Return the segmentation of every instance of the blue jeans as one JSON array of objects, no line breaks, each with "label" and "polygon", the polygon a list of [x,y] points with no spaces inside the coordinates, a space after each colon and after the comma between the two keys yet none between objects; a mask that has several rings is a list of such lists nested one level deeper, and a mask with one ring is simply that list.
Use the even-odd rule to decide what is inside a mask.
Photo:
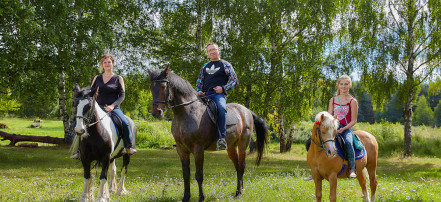
[{"label": "blue jeans", "polygon": [[205,94],[216,103],[218,112],[217,126],[218,130],[217,131],[217,135],[216,139],[225,138],[226,134],[226,112],[227,114],[226,107],[226,96],[222,93],[223,94],[218,94],[214,91],[209,91],[205,93]]},{"label": "blue jeans", "polygon": [[[355,154],[353,146],[353,136],[352,129],[348,129],[342,132],[344,133],[341,134],[345,142],[345,148],[348,159],[349,166],[350,170],[355,169]],[[340,124],[339,129],[345,126],[345,125]]]},{"label": "blue jeans", "polygon": [[123,127],[123,132],[122,136],[123,142],[125,148],[132,148],[131,132],[129,128],[130,127],[128,122],[121,109],[119,108],[115,108],[114,110],[113,108],[112,114],[116,114],[121,120]]}]

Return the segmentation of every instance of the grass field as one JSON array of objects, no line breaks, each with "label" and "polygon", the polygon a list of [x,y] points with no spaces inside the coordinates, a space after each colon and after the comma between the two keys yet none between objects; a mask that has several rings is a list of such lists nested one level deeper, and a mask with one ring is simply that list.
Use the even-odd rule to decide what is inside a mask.
[{"label": "grass field", "polygon": [[[244,193],[238,200],[234,198],[236,183],[236,175],[234,168],[225,151],[215,152],[207,152],[205,156],[204,173],[204,185],[206,197],[206,201],[315,201],[313,181],[306,182],[301,179],[310,174],[306,161],[306,154],[303,144],[294,144],[291,153],[279,154],[277,144],[273,143],[268,148],[265,154],[260,167],[254,166],[255,154],[248,155],[244,180]],[[77,201],[82,192],[83,176],[82,166],[79,161],[69,159],[68,146],[55,146],[48,144],[43,144],[38,148],[24,148],[7,146],[8,141],[4,141],[0,146],[0,201]],[[432,157],[418,157],[403,159],[398,154],[386,157],[380,157],[377,174],[378,180],[377,201],[441,201],[441,159]],[[122,196],[111,195],[111,199],[115,201],[179,201],[183,196],[183,183],[181,167],[178,155],[174,149],[155,149],[141,148],[138,153],[134,155],[129,166],[128,177],[126,183],[126,187],[130,194]],[[337,193],[338,201],[361,201],[361,189],[356,180],[340,179],[338,183]],[[56,137],[61,127],[55,122],[45,121],[40,131]],[[194,177],[194,164],[192,158],[191,165],[191,201],[198,201],[197,183]],[[17,126],[8,130],[9,133],[30,134],[35,135],[35,129],[24,130]],[[329,194],[329,184],[325,181],[323,185],[323,199],[328,200]],[[11,122],[22,122],[26,125],[30,125],[33,121],[19,120],[15,120]],[[95,177],[95,198],[97,194],[99,180]],[[99,176],[100,169],[95,169],[91,172]],[[123,162],[120,158],[117,162],[118,170]],[[13,123],[7,125],[11,127]]]},{"label": "grass field", "polygon": [[[64,146],[31,148],[12,147],[2,145],[0,149],[0,201],[76,201],[81,196],[83,181],[80,161],[68,159],[68,148]],[[247,167],[244,178],[244,193],[238,201],[315,201],[314,190],[314,185],[312,181],[305,182],[301,179],[309,174],[306,162],[306,155],[303,151],[303,145],[295,145],[292,152],[284,154],[279,154],[273,149],[269,150],[265,155],[260,167],[254,166],[254,155],[250,155],[247,161]],[[141,149],[132,159],[129,169],[126,187],[131,193],[125,196],[111,195],[111,200],[122,201],[179,201],[183,195],[183,184],[180,161],[175,150],[150,149]],[[441,160],[430,158],[412,158],[408,159],[390,158],[381,158],[378,167],[378,182],[377,201],[440,201]],[[204,184],[207,201],[235,201],[234,195],[236,184],[236,180],[234,168],[225,151],[218,152],[207,152],[204,168]],[[338,183],[338,201],[361,201],[361,190],[356,180],[340,179]],[[197,184],[194,178],[194,164],[192,160],[191,175],[191,182],[192,202],[197,200]],[[324,181],[324,200],[328,199],[329,184]],[[95,177],[95,197],[99,181]],[[91,171],[99,176],[100,169]],[[116,166],[122,165],[120,159]]]}]

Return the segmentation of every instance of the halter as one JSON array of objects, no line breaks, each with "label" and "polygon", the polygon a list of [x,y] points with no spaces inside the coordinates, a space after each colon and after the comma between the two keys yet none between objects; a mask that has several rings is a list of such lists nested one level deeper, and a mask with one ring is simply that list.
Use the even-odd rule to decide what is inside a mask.
[{"label": "halter", "polygon": [[335,140],[333,139],[329,139],[325,141],[323,141],[323,140],[320,129],[321,124],[318,120],[316,123],[318,122],[317,128],[316,130],[320,141],[320,145],[314,141],[315,140],[311,138],[312,142],[313,142],[320,148],[322,149],[318,151],[320,152],[323,151],[324,149],[325,151],[325,149],[324,145],[328,142],[335,142]]},{"label": "halter", "polygon": [[197,98],[193,100],[176,105],[171,105],[171,104],[173,100],[170,91],[170,83],[168,79],[160,79],[158,80],[152,80],[155,82],[165,82],[167,85],[167,100],[164,101],[164,100],[153,99],[152,104],[157,106],[161,108],[163,108],[158,105],[158,103],[162,103],[166,105],[167,108],[172,109],[178,107],[187,105],[192,103],[198,100],[198,98]]}]

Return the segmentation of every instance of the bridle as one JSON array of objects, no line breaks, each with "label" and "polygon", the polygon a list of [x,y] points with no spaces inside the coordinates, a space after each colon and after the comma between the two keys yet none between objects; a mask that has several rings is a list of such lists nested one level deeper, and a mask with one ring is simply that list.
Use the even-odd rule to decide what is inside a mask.
[{"label": "bridle", "polygon": [[[75,116],[75,118],[78,118],[83,119],[86,124],[86,129],[98,123],[99,122],[111,113],[112,112],[107,112],[104,116],[100,118],[96,121],[92,123],[89,122],[91,122],[93,117],[95,114],[95,104],[96,100],[95,98],[91,100],[92,99],[88,98],[89,103],[91,106],[91,107],[88,111],[86,115],[87,116]],[[84,100],[82,99],[78,99],[77,97],[77,100]]]},{"label": "bridle", "polygon": [[332,138],[325,141],[323,141],[323,140],[320,129],[321,124],[318,120],[316,123],[318,123],[317,126],[316,133],[318,134],[316,134],[319,138],[320,144],[319,144],[314,141],[315,140],[311,138],[311,141],[315,143],[319,148],[320,148],[322,149],[318,151],[320,152],[324,150],[325,150],[325,144],[328,142],[335,142],[334,138],[333,140]]},{"label": "bridle", "polygon": [[195,99],[190,101],[175,105],[172,105],[173,99],[171,93],[170,87],[170,83],[168,79],[159,79],[157,80],[153,80],[153,82],[165,82],[167,85],[167,100],[163,100],[153,99],[152,104],[155,105],[164,110],[160,105],[158,105],[159,103],[164,104],[167,108],[172,109],[178,107],[187,105],[192,103],[198,100],[198,98]]}]

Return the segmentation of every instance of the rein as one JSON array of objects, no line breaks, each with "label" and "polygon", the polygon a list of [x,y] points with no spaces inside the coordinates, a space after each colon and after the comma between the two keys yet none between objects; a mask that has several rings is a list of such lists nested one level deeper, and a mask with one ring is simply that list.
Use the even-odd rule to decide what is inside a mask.
[{"label": "rein", "polygon": [[316,130],[320,141],[320,144],[318,144],[318,143],[314,141],[315,140],[311,138],[311,141],[315,144],[320,148],[322,148],[317,152],[320,152],[324,150],[325,150],[325,149],[324,145],[328,142],[335,142],[335,140],[333,139],[329,139],[325,141],[323,141],[323,140],[320,129],[321,123],[319,123]]},{"label": "rein", "polygon": [[171,105],[172,99],[170,91],[170,83],[168,79],[161,79],[159,80],[154,80],[154,82],[166,82],[167,84],[167,100],[164,101],[164,100],[153,99],[152,103],[157,106],[160,107],[158,104],[159,103],[165,104],[167,108],[171,109],[182,106],[188,105],[198,100],[198,98],[197,98],[193,100],[176,105]]}]

